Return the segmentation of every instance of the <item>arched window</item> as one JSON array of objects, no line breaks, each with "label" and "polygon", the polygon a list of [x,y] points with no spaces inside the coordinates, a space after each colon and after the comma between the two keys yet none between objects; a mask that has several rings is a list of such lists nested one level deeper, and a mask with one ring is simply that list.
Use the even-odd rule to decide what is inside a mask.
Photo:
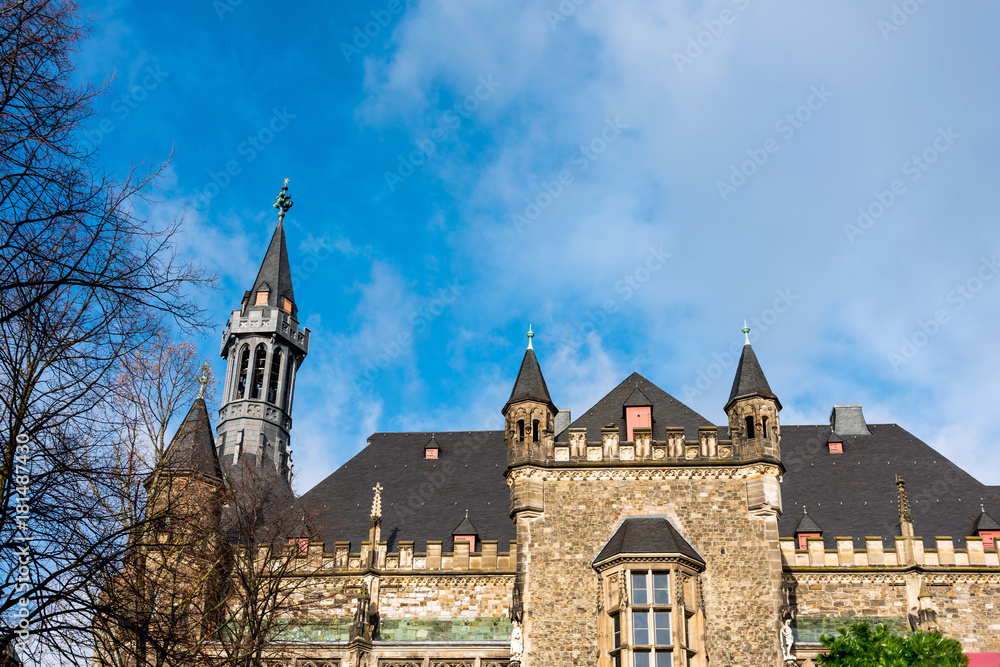
[{"label": "arched window", "polygon": [[768,417],[762,417],[762,438],[768,438]]},{"label": "arched window", "polygon": [[518,420],[517,424],[518,432],[518,441],[523,442],[525,438],[524,419]]},{"label": "arched window", "polygon": [[267,402],[276,403],[278,387],[279,376],[282,358],[282,353],[280,349],[276,349],[272,357],[271,364],[270,377],[268,383]]},{"label": "arched window", "polygon": [[282,405],[283,409],[289,412],[291,408],[291,380],[294,368],[294,358],[289,355],[286,366],[282,394]]},{"label": "arched window", "polygon": [[746,436],[749,440],[755,438],[755,433],[754,420],[752,416],[748,416],[745,418],[746,432]]},{"label": "arched window", "polygon": [[536,442],[541,442],[540,433],[540,421],[536,419],[532,423],[532,441],[538,443]]},{"label": "arched window", "polygon": [[263,342],[256,346],[254,355],[252,377],[250,392],[250,399],[260,399],[261,397],[264,380],[264,376],[266,360],[266,346]]},{"label": "arched window", "polygon": [[245,397],[246,393],[246,387],[249,358],[249,346],[244,345],[239,354],[238,377],[237,384],[235,390],[236,398],[241,399]]}]

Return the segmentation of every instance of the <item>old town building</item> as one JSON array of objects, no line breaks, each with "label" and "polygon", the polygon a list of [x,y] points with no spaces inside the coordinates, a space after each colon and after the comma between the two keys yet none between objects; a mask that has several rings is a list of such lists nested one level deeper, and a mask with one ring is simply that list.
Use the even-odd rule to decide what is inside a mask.
[{"label": "old town building", "polygon": [[[283,629],[268,653],[275,664],[320,667],[709,667],[813,664],[820,635],[861,619],[878,619],[901,631],[928,629],[959,640],[969,654],[1000,653],[1000,567],[996,539],[1000,534],[1000,489],[983,485],[898,424],[867,424],[860,405],[833,405],[829,424],[783,424],[780,400],[746,336],[728,400],[717,415],[701,416],[638,372],[625,378],[592,407],[575,416],[558,407],[559,387],[550,392],[543,375],[544,343],[535,351],[531,333],[507,403],[497,407],[497,430],[373,433],[362,451],[299,499],[306,528],[295,537]],[[226,326],[222,349],[227,368],[215,441],[198,403],[171,449],[202,444],[203,474],[213,485],[232,466],[264,466],[286,481],[292,472],[291,413],[296,371],[308,352],[309,332],[300,328],[283,228],[279,223],[255,282]],[[793,643],[783,645],[781,631],[787,619]]]}]

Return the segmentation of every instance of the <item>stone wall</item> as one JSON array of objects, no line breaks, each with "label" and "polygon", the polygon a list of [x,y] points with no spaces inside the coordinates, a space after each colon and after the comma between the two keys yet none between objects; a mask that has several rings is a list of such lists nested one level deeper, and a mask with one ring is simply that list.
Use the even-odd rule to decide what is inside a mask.
[{"label": "stone wall", "polygon": [[633,515],[666,514],[708,563],[703,578],[708,654],[712,664],[752,667],[778,664],[777,626],[780,561],[775,520],[751,516],[747,508],[747,480],[733,470],[597,469],[563,471],[522,468],[510,474],[514,494],[524,481],[541,482],[544,511],[535,519],[528,513],[518,519],[519,568],[525,575],[525,620],[526,654],[525,667],[599,666],[598,633],[598,576],[591,564],[622,518]]},{"label": "stone wall", "polygon": [[935,611],[942,634],[960,641],[967,652],[1000,652],[1000,572],[956,572],[900,570],[895,572],[811,572],[787,571],[784,578],[789,602],[799,617],[907,617],[916,613],[921,583],[925,581],[931,594],[930,607]]}]

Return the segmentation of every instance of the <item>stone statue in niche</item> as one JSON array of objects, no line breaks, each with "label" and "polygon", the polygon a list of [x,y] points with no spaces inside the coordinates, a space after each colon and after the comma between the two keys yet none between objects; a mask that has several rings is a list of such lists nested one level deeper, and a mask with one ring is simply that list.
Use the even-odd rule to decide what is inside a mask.
[{"label": "stone statue in niche", "polygon": [[780,641],[783,654],[783,658],[787,665],[790,660],[793,664],[797,664],[794,655],[792,655],[792,650],[794,646],[794,637],[793,632],[790,626],[792,619],[786,619],[780,631]]},{"label": "stone statue in niche", "polygon": [[523,634],[519,623],[515,620],[513,623],[513,628],[510,640],[510,656],[512,665],[520,663],[523,651]]}]

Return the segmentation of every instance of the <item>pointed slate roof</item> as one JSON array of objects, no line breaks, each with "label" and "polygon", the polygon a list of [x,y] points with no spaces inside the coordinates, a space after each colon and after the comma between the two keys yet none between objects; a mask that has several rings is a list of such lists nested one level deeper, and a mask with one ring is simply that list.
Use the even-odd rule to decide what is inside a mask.
[{"label": "pointed slate roof", "polygon": [[469,519],[467,513],[462,522],[452,531],[452,535],[478,535],[478,531]]},{"label": "pointed slate roof", "polygon": [[756,396],[773,399],[777,404],[779,411],[781,407],[780,402],[769,386],[751,345],[747,342],[743,349],[734,380],[729,400],[725,406],[726,411],[736,399],[745,397]]},{"label": "pointed slate roof", "polygon": [[821,527],[809,516],[809,514],[804,512],[793,533],[822,533],[823,531]]},{"label": "pointed slate roof", "polygon": [[[635,405],[652,406],[652,427],[655,438],[662,438],[665,427],[684,427],[686,439],[697,439],[699,427],[713,426],[712,422],[685,405],[638,373],[634,372],[555,437],[558,442],[568,441],[568,428],[587,428],[587,442],[597,442],[601,441],[601,429],[609,424],[614,424],[619,427],[620,440],[624,442],[627,438],[626,422],[623,418],[624,408],[638,389],[647,402]],[[724,431],[720,428],[720,438],[724,438]]]},{"label": "pointed slate roof", "polygon": [[163,469],[176,472],[201,474],[211,478],[221,480],[222,474],[213,438],[212,429],[204,399],[196,398],[184,420],[178,429],[164,455]]},{"label": "pointed slate roof", "polygon": [[979,531],[1000,531],[1000,524],[987,513],[983,510],[977,519],[973,529],[973,533],[977,533]]},{"label": "pointed slate roof", "polygon": [[700,555],[674,527],[668,519],[661,517],[634,517],[624,520],[594,561],[594,566],[620,555],[659,554],[682,555],[698,563],[705,564],[705,560]]},{"label": "pointed slate roof", "polygon": [[288,298],[292,303],[292,315],[295,316],[297,312],[293,291],[289,259],[283,226],[280,222],[276,228],[266,252],[248,300],[248,308],[255,305],[255,294],[262,289],[268,291],[267,305],[272,308],[281,306],[281,298]]},{"label": "pointed slate roof", "polygon": [[552,409],[553,413],[558,412],[550,397],[546,384],[534,351],[530,346],[526,351],[510,397],[501,412],[506,415],[508,409],[513,403],[528,400],[533,400],[546,404]]},{"label": "pointed slate roof", "polygon": [[641,407],[652,406],[652,402],[637,386],[625,401],[622,407]]}]

